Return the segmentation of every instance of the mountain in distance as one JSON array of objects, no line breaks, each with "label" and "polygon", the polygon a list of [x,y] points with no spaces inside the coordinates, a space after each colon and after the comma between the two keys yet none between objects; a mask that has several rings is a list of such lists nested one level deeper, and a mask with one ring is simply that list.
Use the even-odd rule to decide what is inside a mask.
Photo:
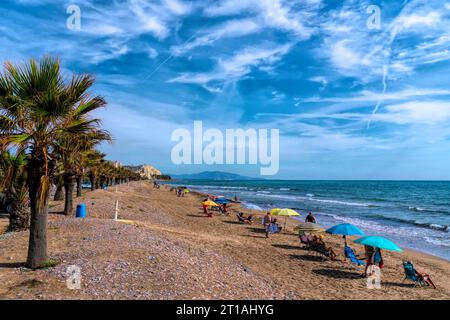
[{"label": "mountain in distance", "polygon": [[194,174],[170,175],[174,179],[199,180],[263,180],[263,179],[244,176],[237,174],[225,172],[217,171],[204,171],[206,172],[202,172]]}]

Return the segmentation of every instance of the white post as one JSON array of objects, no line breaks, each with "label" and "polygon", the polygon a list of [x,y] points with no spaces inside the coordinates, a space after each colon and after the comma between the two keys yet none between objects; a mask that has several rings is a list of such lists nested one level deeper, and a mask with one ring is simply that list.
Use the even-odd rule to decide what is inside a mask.
[{"label": "white post", "polygon": [[119,201],[120,200],[116,200],[115,213],[114,220],[117,221],[118,219],[119,202]]}]

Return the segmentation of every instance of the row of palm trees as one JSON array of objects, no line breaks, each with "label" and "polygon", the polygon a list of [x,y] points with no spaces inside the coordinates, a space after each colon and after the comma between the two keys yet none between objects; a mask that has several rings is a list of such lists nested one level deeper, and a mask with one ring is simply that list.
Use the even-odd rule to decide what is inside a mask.
[{"label": "row of palm trees", "polygon": [[73,195],[75,190],[77,196],[81,196],[81,186],[84,179],[90,180],[92,190],[103,186],[140,179],[139,175],[121,167],[117,168],[109,161],[105,160],[105,155],[94,149],[99,143],[112,140],[111,135],[101,128],[100,120],[92,116],[93,111],[104,107],[107,103],[101,96],[94,96],[88,91],[94,83],[94,78],[90,74],[74,75],[68,80],[63,77],[58,58],[44,57],[40,61],[32,60],[20,65],[6,63],[4,69],[0,74],[0,170],[4,176],[3,185],[10,214],[10,229],[17,230],[30,229],[27,266],[33,270],[47,263],[47,219],[50,195],[52,185],[56,185],[55,200],[65,200],[64,213],[68,215],[73,213]]}]

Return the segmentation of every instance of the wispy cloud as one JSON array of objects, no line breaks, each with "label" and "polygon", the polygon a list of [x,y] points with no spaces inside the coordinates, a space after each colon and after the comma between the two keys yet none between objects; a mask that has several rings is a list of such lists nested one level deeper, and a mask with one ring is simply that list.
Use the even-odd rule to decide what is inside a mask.
[{"label": "wispy cloud", "polygon": [[206,84],[212,81],[224,82],[227,81],[236,81],[246,76],[255,68],[259,68],[272,65],[280,60],[290,49],[290,45],[284,45],[278,46],[268,45],[270,46],[253,47],[249,47],[239,51],[230,57],[224,57],[218,59],[214,70],[206,73],[184,73],[177,77],[169,80],[169,83],[178,83]]}]

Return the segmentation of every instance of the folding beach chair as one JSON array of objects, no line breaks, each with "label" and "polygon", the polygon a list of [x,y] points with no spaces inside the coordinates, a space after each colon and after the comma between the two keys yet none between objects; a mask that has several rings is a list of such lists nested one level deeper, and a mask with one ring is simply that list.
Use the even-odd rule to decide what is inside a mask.
[{"label": "folding beach chair", "polygon": [[403,281],[408,280],[414,281],[414,287],[419,286],[427,286],[432,285],[436,290],[436,287],[428,274],[422,274],[418,272],[415,269],[413,265],[410,261],[403,261],[403,265],[405,274],[405,279],[404,277]]},{"label": "folding beach chair", "polygon": [[243,217],[241,215],[237,214],[236,215],[238,219],[240,221],[238,222],[245,223],[245,221]]},{"label": "folding beach chair", "polygon": [[344,255],[350,259],[351,263],[355,264],[359,266],[360,265],[364,265],[366,261],[358,259],[357,255],[355,253],[352,248],[346,245],[344,249]]}]

